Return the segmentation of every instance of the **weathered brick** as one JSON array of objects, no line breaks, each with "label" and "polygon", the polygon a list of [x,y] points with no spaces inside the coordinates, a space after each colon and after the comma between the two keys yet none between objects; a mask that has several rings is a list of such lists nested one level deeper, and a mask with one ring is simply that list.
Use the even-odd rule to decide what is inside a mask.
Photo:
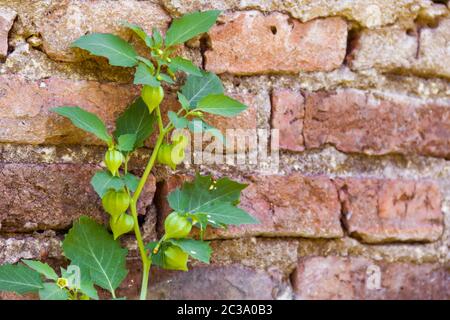
[{"label": "weathered brick", "polygon": [[70,49],[71,43],[84,34],[97,32],[102,33],[112,33],[120,36],[125,39],[129,40],[132,35],[131,31],[121,25],[121,21],[126,21],[140,25],[143,29],[150,33],[153,27],[157,27],[163,30],[167,28],[170,18],[162,8],[156,3],[147,1],[125,0],[114,1],[96,0],[79,1],[73,0],[64,0],[56,2],[48,8],[45,18],[35,23],[39,24],[37,28],[41,35],[43,40],[43,50],[53,59],[63,61],[75,61],[80,60],[80,57],[74,49]]},{"label": "weathered brick", "polygon": [[9,9],[1,8],[0,9],[0,59],[4,59],[7,56],[8,52],[8,36],[17,14],[13,11]]},{"label": "weathered brick", "polygon": [[294,151],[303,151],[304,149],[303,129],[304,113],[304,99],[301,93],[286,89],[277,89],[272,94],[272,113],[271,124],[272,128],[279,130],[279,138],[280,148],[282,149]]},{"label": "weathered brick", "polygon": [[435,241],[443,234],[443,215],[441,209],[442,196],[438,188],[434,183],[428,181],[392,180],[366,179],[348,178],[337,181],[341,201],[343,206],[344,220],[350,234],[370,243],[397,241]]},{"label": "weathered brick", "polygon": [[109,83],[103,83],[92,81],[75,81],[56,78],[51,78],[40,81],[29,81],[20,76],[8,75],[2,75],[0,79],[0,142],[38,144],[59,144],[63,143],[74,144],[103,144],[100,140],[91,134],[86,133],[72,125],[69,120],[50,112],[51,108],[61,106],[78,106],[96,114],[107,123],[108,127],[112,130],[115,119],[135,98],[139,94],[134,86]]},{"label": "weathered brick", "polygon": [[[59,164],[48,165],[30,164],[0,164],[0,193],[2,200],[0,204],[0,223],[2,232],[20,232],[50,229],[67,229],[73,221],[82,215],[87,215],[99,220],[107,220],[107,215],[102,209],[100,200],[90,184],[90,180],[97,167],[92,165],[81,165]],[[139,212],[145,215],[145,208],[151,205],[155,189],[155,178],[151,176],[140,200]]]},{"label": "weathered brick", "polygon": [[372,30],[363,30],[353,48],[349,58],[350,65],[353,70],[361,70],[373,68],[386,72],[395,72],[402,70],[420,75],[450,77],[450,68],[447,62],[449,49],[448,44],[450,40],[450,18],[444,18],[439,21],[439,25],[435,28],[424,27],[420,29],[420,32],[412,32],[397,26],[388,27]]},{"label": "weathered brick", "polygon": [[413,154],[450,158],[450,105],[431,102],[424,102],[404,96],[389,97],[385,96],[378,96],[369,92],[350,89],[345,89],[332,92],[305,93],[305,110],[304,133],[305,144],[307,149],[318,148],[327,144],[332,144],[339,150],[345,152],[355,152],[373,155],[381,155],[390,153]]},{"label": "weathered brick", "polygon": [[336,0],[332,1],[326,0],[256,0],[247,0],[243,1],[237,0],[195,1],[189,0],[161,0],[165,7],[172,13],[182,14],[200,10],[209,10],[213,9],[233,11],[242,10],[258,10],[264,12],[283,12],[302,21],[308,21],[315,18],[335,16],[345,17],[347,20],[356,22],[357,24],[367,28],[375,28],[385,25],[392,24],[405,19],[414,19],[418,14],[431,6],[432,1],[414,0],[372,0],[369,2],[365,0]]},{"label": "weathered brick", "polygon": [[297,73],[301,71],[330,71],[339,67],[342,63],[346,53],[347,29],[346,22],[340,18],[319,19],[303,23],[291,18],[287,14],[273,13],[266,15],[256,11],[230,13],[224,16],[222,23],[212,28],[210,32],[211,49],[205,53],[207,69],[216,73],[228,73],[245,75],[275,73]]},{"label": "weathered brick", "polygon": [[403,300],[407,299],[422,300],[439,299],[446,300],[450,298],[450,277],[448,269],[440,265],[434,264],[391,263],[374,261],[365,258],[355,257],[346,258],[334,256],[326,257],[307,257],[299,260],[298,267],[292,277],[294,291],[297,299],[352,300],[395,299]]},{"label": "weathered brick", "polygon": [[[240,207],[259,219],[261,223],[253,225],[245,225],[237,227],[231,227],[227,230],[211,229],[206,233],[206,238],[234,238],[250,236],[289,236],[323,238],[335,238],[343,235],[340,223],[340,205],[337,192],[332,182],[327,177],[307,177],[296,174],[286,176],[275,176],[253,177],[246,181],[251,184],[242,192]],[[169,192],[180,185],[188,177],[172,176],[165,183],[158,198],[159,208],[159,218],[160,222],[171,211],[165,199]],[[158,230],[161,232],[162,224]]]},{"label": "weathered brick", "polygon": [[173,272],[158,270],[154,272],[148,293],[150,299],[177,300],[215,300],[219,299],[228,300],[271,300],[276,298],[284,290],[285,284],[273,278],[265,272],[237,265],[225,266],[212,266],[197,267],[187,272]]}]

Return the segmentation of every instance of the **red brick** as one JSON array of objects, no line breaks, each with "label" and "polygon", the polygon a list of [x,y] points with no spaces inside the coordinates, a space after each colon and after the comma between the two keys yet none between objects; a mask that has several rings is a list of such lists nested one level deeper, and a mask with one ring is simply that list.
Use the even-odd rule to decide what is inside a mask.
[{"label": "red brick", "polygon": [[[0,204],[0,223],[2,232],[20,232],[50,229],[67,229],[73,221],[82,215],[87,215],[99,220],[107,220],[107,215],[102,209],[100,200],[90,184],[90,179],[97,168],[92,165],[55,164],[49,165],[27,164],[0,164],[0,193],[2,200]],[[155,189],[155,178],[151,176],[139,204],[140,213],[145,214],[145,208],[151,205]]]},{"label": "red brick", "polygon": [[104,144],[91,134],[86,133],[72,125],[70,121],[50,111],[51,108],[61,106],[78,106],[99,116],[112,129],[116,117],[134,100],[138,93],[137,89],[133,86],[110,83],[103,83],[92,81],[75,81],[56,78],[52,78],[40,81],[29,81],[20,76],[10,75],[2,75],[0,79],[0,142],[36,144]]},{"label": "red brick", "polygon": [[[391,72],[395,73],[401,70],[420,75],[444,77],[450,78],[450,67],[448,63],[448,43],[450,40],[450,21],[449,17],[438,19],[436,17],[432,20],[439,21],[436,27],[421,26],[419,32],[412,33],[408,30],[398,26],[387,27],[371,30],[367,29],[361,32],[348,58],[350,67],[354,70],[361,70],[374,68],[384,72]],[[445,8],[443,13],[447,14]]]},{"label": "red brick", "polygon": [[123,20],[140,25],[143,29],[150,33],[153,27],[157,27],[164,31],[169,23],[170,18],[164,10],[157,4],[153,2],[143,1],[113,1],[91,0],[84,1],[68,0],[63,0],[53,4],[47,9],[45,17],[36,22],[38,31],[41,35],[43,40],[43,49],[49,57],[55,60],[66,61],[76,61],[82,59],[77,53],[78,51],[70,48],[71,43],[83,35],[96,32],[101,33],[113,33],[127,40],[131,38],[133,33],[127,28],[120,24]]},{"label": "red brick", "polygon": [[197,267],[187,272],[172,272],[160,270],[154,270],[148,294],[150,299],[167,300],[270,300],[274,299],[284,290],[284,284],[278,281],[265,272],[244,267],[239,265],[223,266],[212,266]]},{"label": "red brick", "polygon": [[[260,220],[261,224],[231,227],[227,230],[210,229],[206,234],[206,238],[232,238],[252,236],[290,236],[320,238],[335,238],[343,235],[340,223],[340,205],[337,192],[332,182],[327,177],[305,177],[298,174],[293,174],[288,176],[274,176],[254,177],[247,181],[250,185],[243,192],[239,206]],[[171,210],[165,200],[168,192],[179,186],[186,177],[172,176],[165,183],[159,196],[159,218],[161,222]]]},{"label": "red brick", "polygon": [[441,205],[442,199],[441,194],[437,186],[430,181],[389,180],[348,178],[350,179],[337,180],[344,216],[344,220],[350,234],[370,243],[397,241],[435,241],[441,237],[443,230],[443,215],[441,211]]},{"label": "red brick", "polygon": [[216,73],[227,73],[244,75],[276,73],[297,73],[303,71],[330,71],[339,67],[342,63],[345,56],[347,36],[347,26],[344,20],[336,17],[323,19],[318,19],[303,23],[291,18],[287,14],[277,13],[271,13],[267,15],[256,11],[248,11],[226,14],[221,23],[212,28],[209,33],[211,42],[211,49],[206,52],[206,68]]},{"label": "red brick", "polygon": [[438,264],[426,264],[418,265],[410,263],[391,263],[375,261],[359,257],[351,257],[347,258],[332,256],[327,257],[308,257],[300,259],[298,266],[292,277],[293,287],[297,299],[350,300],[396,299],[403,300],[409,299],[418,300],[426,300],[437,299],[448,300],[450,296],[449,270]]},{"label": "red brick", "polygon": [[0,8],[0,59],[4,59],[7,56],[8,52],[8,38],[10,30],[11,29],[17,14],[13,11],[8,9],[2,8]]},{"label": "red brick", "polygon": [[368,92],[350,89],[332,92],[305,93],[305,108],[304,136],[307,149],[318,148],[328,144],[334,145],[339,151],[363,153],[371,155],[381,155],[390,153],[413,154],[450,158],[450,109],[448,105],[421,102],[404,96],[396,97],[378,97]]},{"label": "red brick", "polygon": [[285,150],[298,151],[303,151],[304,149],[303,129],[304,113],[304,99],[301,93],[286,89],[277,89],[272,94],[272,117],[271,122],[272,128],[279,130],[279,134],[280,148]]}]

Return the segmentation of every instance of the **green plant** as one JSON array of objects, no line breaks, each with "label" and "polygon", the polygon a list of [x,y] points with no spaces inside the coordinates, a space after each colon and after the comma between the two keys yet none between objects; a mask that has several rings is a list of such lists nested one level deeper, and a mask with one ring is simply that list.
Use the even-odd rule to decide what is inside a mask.
[{"label": "green plant", "polygon": [[[234,116],[247,108],[243,104],[226,96],[220,79],[214,74],[201,70],[190,61],[178,56],[173,57],[177,46],[192,38],[209,30],[219,15],[219,10],[191,13],[173,21],[164,38],[155,27],[150,37],[138,26],[126,23],[145,43],[150,50],[148,57],[139,56],[131,45],[115,35],[94,33],[81,37],[72,46],[89,51],[91,54],[108,58],[111,65],[136,68],[134,84],[143,86],[140,98],[133,102],[117,119],[114,134],[110,134],[105,125],[97,116],[78,107],[65,106],[52,109],[58,114],[70,119],[75,126],[93,134],[105,142],[108,147],[104,161],[107,168],[98,172],[93,176],[91,184],[102,200],[103,208],[110,216],[111,235],[105,227],[86,217],[81,217],[67,234],[62,245],[64,255],[72,262],[67,270],[62,268],[59,276],[47,263],[24,260],[20,264],[0,266],[0,291],[11,291],[21,294],[38,291],[41,299],[99,299],[94,285],[107,289],[116,300],[115,291],[128,273],[125,265],[127,252],[116,239],[129,232],[134,231],[143,265],[141,292],[140,299],[146,299],[150,267],[154,265],[166,269],[186,271],[189,256],[202,262],[209,263],[211,252],[210,244],[202,239],[206,227],[221,228],[231,225],[258,223],[255,219],[237,206],[241,192],[247,186],[225,178],[215,180],[210,176],[196,176],[193,182],[188,182],[168,195],[168,201],[173,211],[165,220],[165,233],[159,241],[144,244],[138,222],[137,204],[150,173],[156,162],[174,168],[183,161],[188,140],[184,135],[175,134],[169,139],[170,134],[174,129],[207,130],[222,139],[220,132],[205,122],[202,114],[207,113],[229,117]],[[174,84],[178,72],[188,73],[186,81],[177,94],[181,107],[178,112],[168,111],[168,123],[163,123],[160,106],[164,98],[162,83]],[[153,132],[158,127],[158,136],[142,177],[138,178],[128,171],[128,164],[136,149],[141,148]],[[190,238],[192,227],[200,228],[200,239]],[[68,272],[69,268],[80,272]]]}]

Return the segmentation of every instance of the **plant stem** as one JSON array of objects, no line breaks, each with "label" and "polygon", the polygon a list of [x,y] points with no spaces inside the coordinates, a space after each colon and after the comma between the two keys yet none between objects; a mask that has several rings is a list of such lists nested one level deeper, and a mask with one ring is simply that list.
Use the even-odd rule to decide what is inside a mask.
[{"label": "plant stem", "polygon": [[140,180],[135,192],[132,197],[130,206],[132,215],[134,220],[134,230],[142,261],[143,267],[143,271],[141,291],[140,298],[142,300],[146,300],[148,283],[149,273],[151,265],[151,261],[148,256],[145,247],[142,237],[138,222],[137,203],[143,189],[150,173],[155,163],[157,157],[158,151],[163,141],[165,134],[167,133],[162,126],[162,120],[159,105],[156,110],[157,114],[158,122],[160,130],[158,138],[142,177]]}]

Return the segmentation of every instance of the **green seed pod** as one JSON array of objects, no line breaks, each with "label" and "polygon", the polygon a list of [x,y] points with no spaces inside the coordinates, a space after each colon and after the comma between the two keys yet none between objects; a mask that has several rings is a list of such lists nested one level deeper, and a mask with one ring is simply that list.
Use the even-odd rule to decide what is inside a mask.
[{"label": "green seed pod", "polygon": [[192,224],[187,218],[182,216],[176,212],[172,212],[166,217],[164,225],[165,229],[165,238],[167,239],[176,238],[174,239],[183,238],[188,236],[192,228]]},{"label": "green seed pod", "polygon": [[176,167],[176,162],[175,164],[173,160],[172,162],[172,149],[173,145],[165,143],[163,143],[160,147],[158,151],[157,160],[160,164],[163,164],[168,165],[173,171]]},{"label": "green seed pod", "polygon": [[132,216],[125,213],[122,213],[121,215],[116,218],[114,216],[110,218],[110,226],[113,233],[114,239],[115,240],[120,237],[120,236],[129,232],[133,230],[134,226],[134,220]]},{"label": "green seed pod", "polygon": [[181,250],[179,247],[175,246],[171,246],[164,251],[164,261],[165,265],[163,266],[167,269],[172,270],[177,270],[188,271],[187,264],[188,258],[188,254]]},{"label": "green seed pod", "polygon": [[144,101],[148,107],[150,113],[152,113],[155,108],[159,106],[162,101],[164,97],[164,91],[162,87],[161,86],[155,87],[144,85],[141,94],[141,96]]},{"label": "green seed pod", "polygon": [[116,218],[127,210],[130,204],[130,198],[127,192],[124,190],[120,191],[110,190],[102,197],[102,202],[104,210],[111,215]]},{"label": "green seed pod", "polygon": [[105,164],[113,176],[117,175],[118,171],[124,160],[124,158],[123,154],[119,151],[112,149],[111,149],[106,152],[105,157]]},{"label": "green seed pod", "polygon": [[168,165],[173,171],[178,164],[182,163],[185,157],[185,149],[188,143],[187,137],[182,134],[177,134],[172,138],[173,144],[165,144],[167,143],[162,144],[158,152],[157,159],[159,163]]}]

